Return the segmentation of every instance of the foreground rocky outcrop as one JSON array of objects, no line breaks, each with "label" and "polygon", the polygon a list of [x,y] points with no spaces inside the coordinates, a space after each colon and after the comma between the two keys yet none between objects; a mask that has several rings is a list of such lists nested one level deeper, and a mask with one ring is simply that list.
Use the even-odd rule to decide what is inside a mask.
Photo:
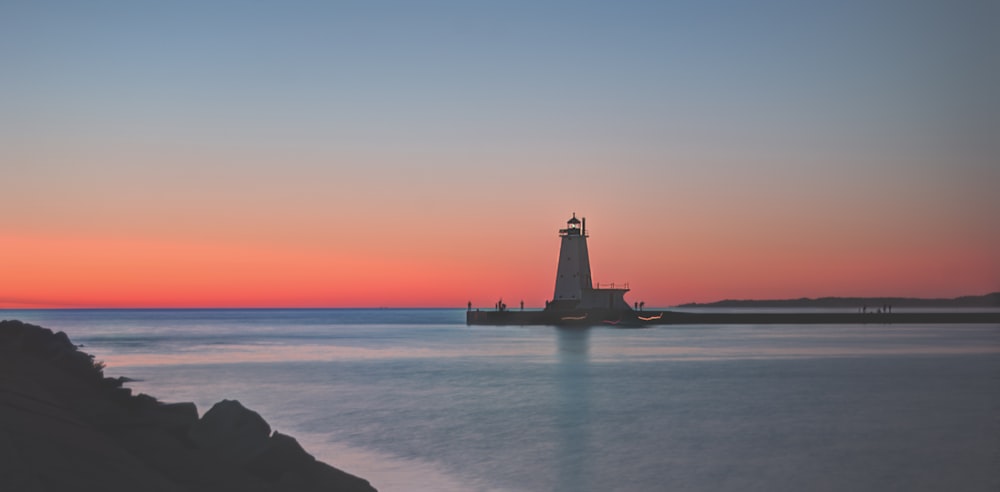
[{"label": "foreground rocky outcrop", "polygon": [[102,365],[73,345],[64,333],[54,333],[48,329],[16,321],[0,321],[0,490],[33,491],[91,490],[108,492],[125,491],[323,491],[366,492],[375,490],[368,482],[314,459],[291,437],[273,431],[262,417],[236,401],[222,400],[200,418],[193,403],[164,404],[145,394],[132,395],[122,379],[104,378]]}]

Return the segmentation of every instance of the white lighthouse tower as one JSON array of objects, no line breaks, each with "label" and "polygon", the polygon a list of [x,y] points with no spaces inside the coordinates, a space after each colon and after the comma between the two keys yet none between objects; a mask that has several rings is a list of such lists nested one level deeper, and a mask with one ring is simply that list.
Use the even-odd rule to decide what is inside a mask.
[{"label": "white lighthouse tower", "polygon": [[606,309],[613,310],[631,310],[623,295],[630,289],[626,286],[607,288],[594,288],[587,245],[586,220],[576,219],[575,214],[567,222],[567,228],[559,230],[561,242],[554,294],[552,301],[548,303],[546,309],[551,310]]}]

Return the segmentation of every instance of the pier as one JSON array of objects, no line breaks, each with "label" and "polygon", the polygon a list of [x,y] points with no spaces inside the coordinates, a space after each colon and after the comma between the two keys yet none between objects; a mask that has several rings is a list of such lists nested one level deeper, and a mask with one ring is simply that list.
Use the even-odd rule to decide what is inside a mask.
[{"label": "pier", "polygon": [[578,220],[574,212],[564,229],[559,229],[560,247],[553,298],[546,301],[544,310],[524,310],[523,300],[518,311],[508,310],[501,298],[491,310],[474,309],[470,301],[466,316],[466,325],[527,325],[640,327],[658,325],[759,324],[859,324],[926,323],[950,324],[963,323],[1000,323],[1000,309],[986,308],[982,311],[960,310],[893,312],[890,305],[887,310],[869,311],[863,308],[857,312],[839,311],[774,312],[748,310],[744,312],[722,311],[718,312],[670,310],[644,310],[644,302],[634,302],[635,309],[623,298],[630,290],[628,283],[593,283],[587,242],[586,219]]},{"label": "pier", "polygon": [[890,313],[814,312],[709,312],[655,311],[623,313],[617,310],[586,310],[569,313],[557,313],[541,310],[511,311],[495,311],[469,310],[465,319],[468,325],[528,325],[640,327],[662,325],[712,325],[735,324],[960,324],[975,323],[1000,324],[1000,312],[989,311],[894,312]]}]

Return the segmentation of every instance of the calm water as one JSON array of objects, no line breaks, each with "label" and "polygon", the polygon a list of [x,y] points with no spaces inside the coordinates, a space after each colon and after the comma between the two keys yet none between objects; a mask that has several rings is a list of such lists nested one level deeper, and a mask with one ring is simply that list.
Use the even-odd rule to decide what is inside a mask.
[{"label": "calm water", "polygon": [[382,491],[431,491],[870,490],[1000,490],[1000,325],[671,326],[642,329],[525,327],[466,327],[462,310],[0,310],[1,319],[19,319],[63,331],[108,365],[107,375],[140,379],[130,386],[166,401],[194,401],[202,412],[222,398],[238,399],[264,416],[278,430],[293,435],[318,458],[366,478]]}]

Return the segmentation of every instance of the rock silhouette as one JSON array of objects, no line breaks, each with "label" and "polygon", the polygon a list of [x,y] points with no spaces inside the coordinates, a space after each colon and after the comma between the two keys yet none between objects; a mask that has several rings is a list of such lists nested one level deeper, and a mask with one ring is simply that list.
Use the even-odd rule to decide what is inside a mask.
[{"label": "rock silhouette", "polygon": [[73,490],[128,491],[237,491],[370,492],[375,490],[367,481],[314,459],[292,437],[273,431],[261,416],[233,400],[222,400],[200,418],[194,403],[164,404],[145,394],[133,395],[124,378],[104,378],[103,365],[74,345],[65,334],[17,321],[0,321],[0,490],[33,492]]}]

